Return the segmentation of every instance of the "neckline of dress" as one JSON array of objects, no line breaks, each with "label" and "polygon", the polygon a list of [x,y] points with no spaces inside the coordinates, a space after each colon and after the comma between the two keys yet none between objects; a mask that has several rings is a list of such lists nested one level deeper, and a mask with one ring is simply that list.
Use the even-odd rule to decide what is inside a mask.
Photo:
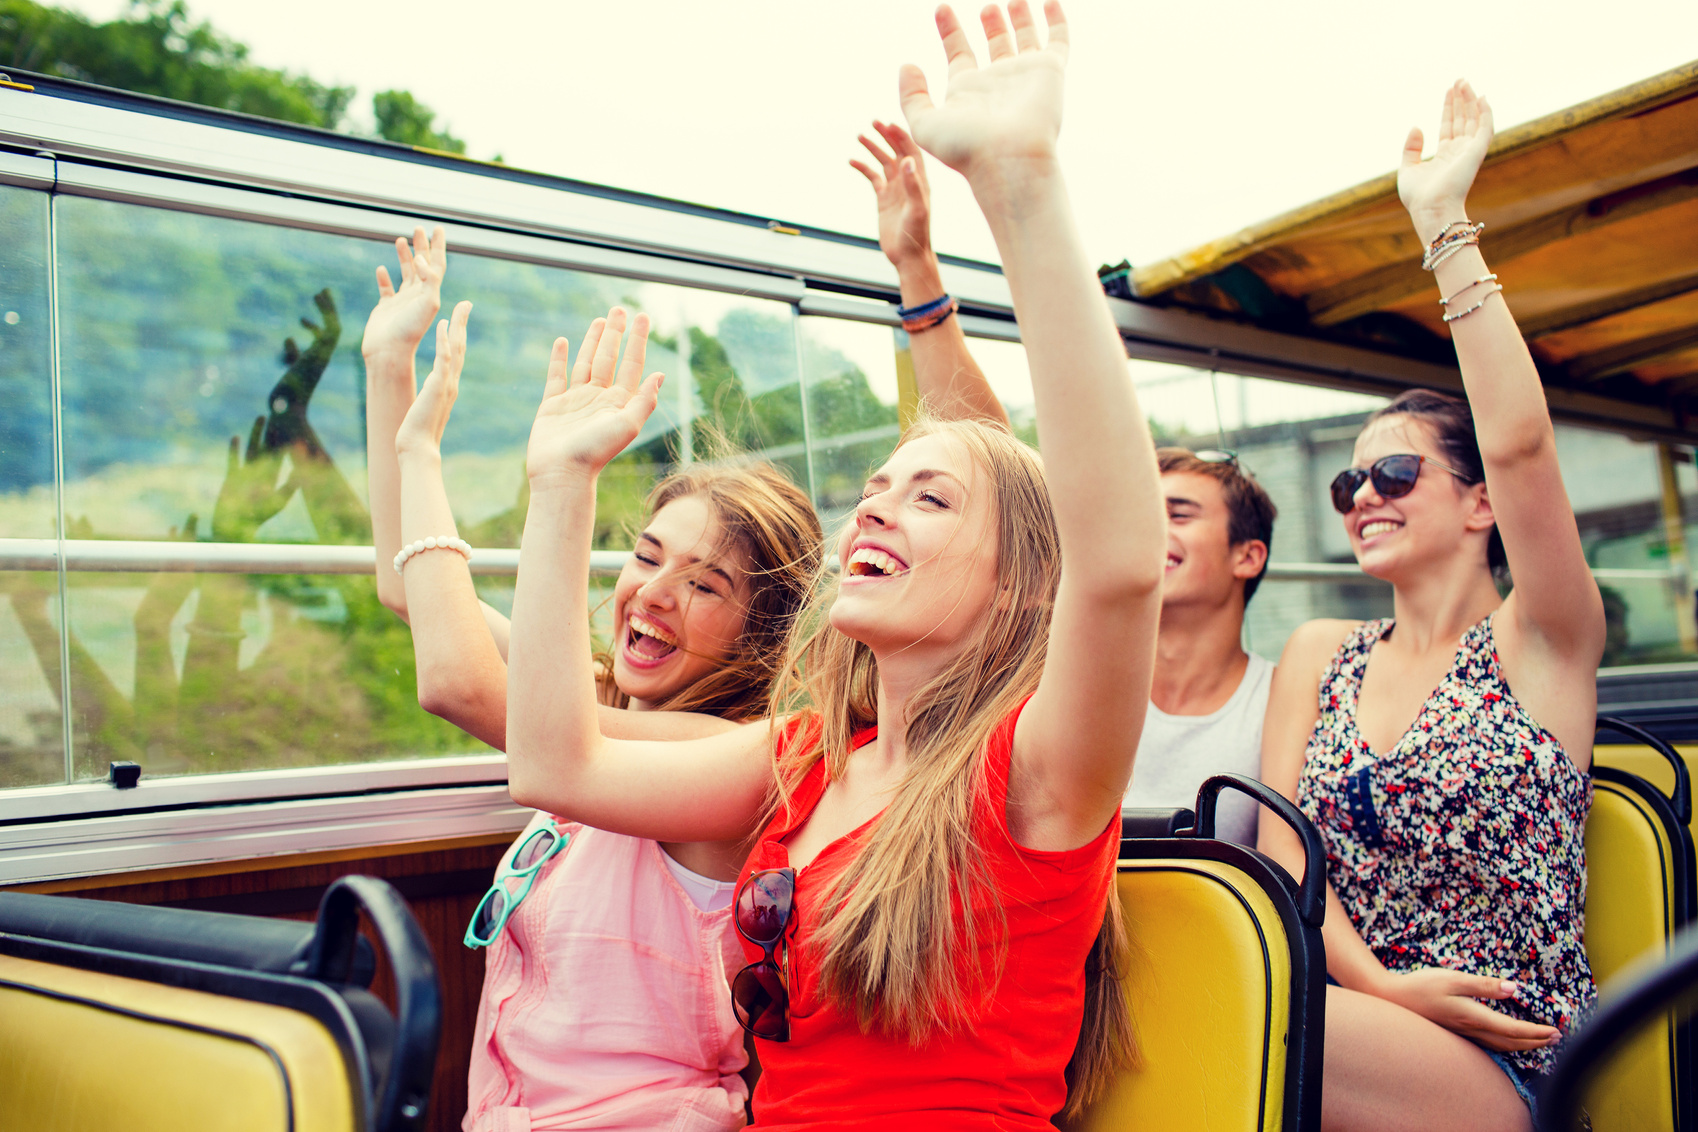
[{"label": "neckline of dress", "polygon": [[1362,733],[1359,724],[1360,700],[1367,667],[1373,648],[1395,628],[1395,618],[1381,618],[1372,640],[1364,639],[1361,645],[1362,659],[1352,678],[1351,710],[1347,719],[1356,747],[1366,751],[1375,762],[1392,757],[1402,749],[1411,735],[1433,707],[1434,702],[1441,692],[1456,678],[1458,670],[1464,662],[1469,636],[1483,625],[1490,626],[1495,610],[1464,630],[1460,636],[1449,667],[1427,696],[1405,729],[1384,752],[1375,752]]}]

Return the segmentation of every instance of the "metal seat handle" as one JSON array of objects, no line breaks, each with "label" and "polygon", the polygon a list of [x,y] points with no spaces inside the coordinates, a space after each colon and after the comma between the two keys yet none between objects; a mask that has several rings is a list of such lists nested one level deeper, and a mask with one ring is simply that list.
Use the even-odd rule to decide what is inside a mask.
[{"label": "metal seat handle", "polygon": [[1659,736],[1619,717],[1598,715],[1595,731],[1614,731],[1656,751],[1669,762],[1673,770],[1675,786],[1669,801],[1678,823],[1684,827],[1692,822],[1692,807],[1690,773],[1684,759],[1674,748]]},{"label": "metal seat handle", "polygon": [[397,994],[396,1039],[389,1070],[380,1087],[368,1126],[374,1132],[423,1132],[441,1028],[442,1002],[441,985],[430,947],[407,904],[391,885],[375,877],[355,875],[338,879],[327,889],[321,901],[317,926],[307,961],[307,977],[326,982],[347,982],[353,965],[361,911],[365,910],[389,959]]},{"label": "metal seat handle", "polygon": [[1215,817],[1219,793],[1224,789],[1233,789],[1250,796],[1277,815],[1296,832],[1306,854],[1302,880],[1293,891],[1301,920],[1310,927],[1320,928],[1323,922],[1326,908],[1326,851],[1318,830],[1291,801],[1261,782],[1241,774],[1219,774],[1206,779],[1199,790],[1196,806],[1196,822],[1190,836],[1212,838],[1215,833]]}]

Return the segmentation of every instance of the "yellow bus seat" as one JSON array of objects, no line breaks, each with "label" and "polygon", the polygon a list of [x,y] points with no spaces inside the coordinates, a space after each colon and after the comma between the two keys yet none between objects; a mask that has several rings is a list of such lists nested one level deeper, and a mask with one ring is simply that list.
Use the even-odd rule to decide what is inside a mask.
[{"label": "yellow bus seat", "polygon": [[[0,893],[0,1126],[85,1132],[192,1128],[255,1132],[422,1132],[440,1031],[442,990],[425,938],[400,896],[380,879],[352,875],[336,881],[324,894],[317,924],[21,893]],[[376,961],[358,934],[362,910],[385,948],[396,989],[396,1015],[367,990]]]},{"label": "yellow bus seat", "polygon": [[[1309,1132],[1319,1128],[1321,1058],[1324,1022],[1325,964],[1319,929],[1325,906],[1325,855],[1317,832],[1289,802],[1257,781],[1225,774],[1205,782],[1197,803],[1195,824],[1173,836],[1123,838],[1116,880],[1131,944],[1131,964],[1123,980],[1138,1037],[1139,1057],[1080,1118],[1066,1126],[1080,1132],[1186,1128],[1187,1132]],[[1248,792],[1297,828],[1310,857],[1302,886],[1259,852],[1213,838],[1216,798],[1223,787]],[[1148,828],[1161,832],[1159,817]]]},{"label": "yellow bus seat", "polygon": [[1670,1014],[1687,1019],[1698,996],[1698,929],[1688,927],[1672,939],[1666,953],[1653,952],[1642,957],[1600,988],[1600,1006],[1564,1041],[1551,1074],[1540,1084],[1537,1132],[1580,1132],[1582,1128],[1602,1129],[1621,1125],[1603,1123],[1592,1107],[1596,1083],[1614,1070],[1617,1060],[1647,1034],[1660,1039]]},{"label": "yellow bus seat", "polygon": [[[1688,829],[1690,798],[1684,762],[1657,737],[1623,721],[1600,716],[1599,733],[1614,732],[1636,740],[1649,755],[1662,760],[1674,788],[1668,798],[1642,777],[1594,760],[1594,801],[1586,831],[1588,883],[1585,941],[1595,980],[1603,986],[1640,958],[1664,954],[1672,937],[1694,917],[1694,855]],[[1587,1087],[1586,1107],[1598,1132],[1622,1129],[1669,1132],[1692,1128],[1691,1033],[1670,1014],[1662,1026],[1641,1030],[1611,1060]]]}]

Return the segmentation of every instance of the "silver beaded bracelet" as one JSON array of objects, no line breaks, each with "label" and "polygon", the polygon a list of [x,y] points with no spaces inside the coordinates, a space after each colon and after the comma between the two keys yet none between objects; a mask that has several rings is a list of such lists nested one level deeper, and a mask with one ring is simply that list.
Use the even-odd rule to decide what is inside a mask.
[{"label": "silver beaded bracelet", "polygon": [[1442,321],[1447,324],[1457,321],[1469,315],[1482,308],[1491,297],[1495,294],[1501,293],[1504,289],[1501,284],[1494,284],[1479,301],[1472,306],[1458,312],[1443,314]]},{"label": "silver beaded bracelet", "polygon": [[404,546],[392,562],[397,575],[401,575],[406,562],[415,555],[431,549],[450,549],[459,553],[469,562],[472,556],[472,548],[465,540],[451,536],[431,536]]}]

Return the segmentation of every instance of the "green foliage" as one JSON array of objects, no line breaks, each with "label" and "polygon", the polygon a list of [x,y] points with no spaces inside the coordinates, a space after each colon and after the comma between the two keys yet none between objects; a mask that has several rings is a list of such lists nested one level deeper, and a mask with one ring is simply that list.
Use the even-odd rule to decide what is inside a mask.
[{"label": "green foliage", "polygon": [[[352,86],[326,85],[302,74],[260,66],[250,60],[250,48],[218,32],[208,21],[193,22],[183,0],[132,0],[124,16],[100,24],[79,13],[26,0],[0,0],[0,68],[21,69],[288,122],[336,130],[343,129],[356,91]],[[372,101],[378,136],[394,142],[463,154],[467,144],[436,125],[434,113],[405,90],[376,93]]]},{"label": "green foliage", "polygon": [[459,154],[466,153],[466,143],[444,130],[435,129],[435,115],[429,108],[418,102],[412,94],[403,90],[390,90],[374,94],[372,102],[379,135],[389,141]]},{"label": "green foliage", "polygon": [[323,85],[303,75],[258,66],[250,61],[248,47],[220,34],[208,22],[192,23],[182,0],[133,0],[125,16],[98,25],[77,13],[24,0],[0,0],[0,65],[17,68],[291,122],[333,129],[341,126],[354,93],[353,87]]}]

